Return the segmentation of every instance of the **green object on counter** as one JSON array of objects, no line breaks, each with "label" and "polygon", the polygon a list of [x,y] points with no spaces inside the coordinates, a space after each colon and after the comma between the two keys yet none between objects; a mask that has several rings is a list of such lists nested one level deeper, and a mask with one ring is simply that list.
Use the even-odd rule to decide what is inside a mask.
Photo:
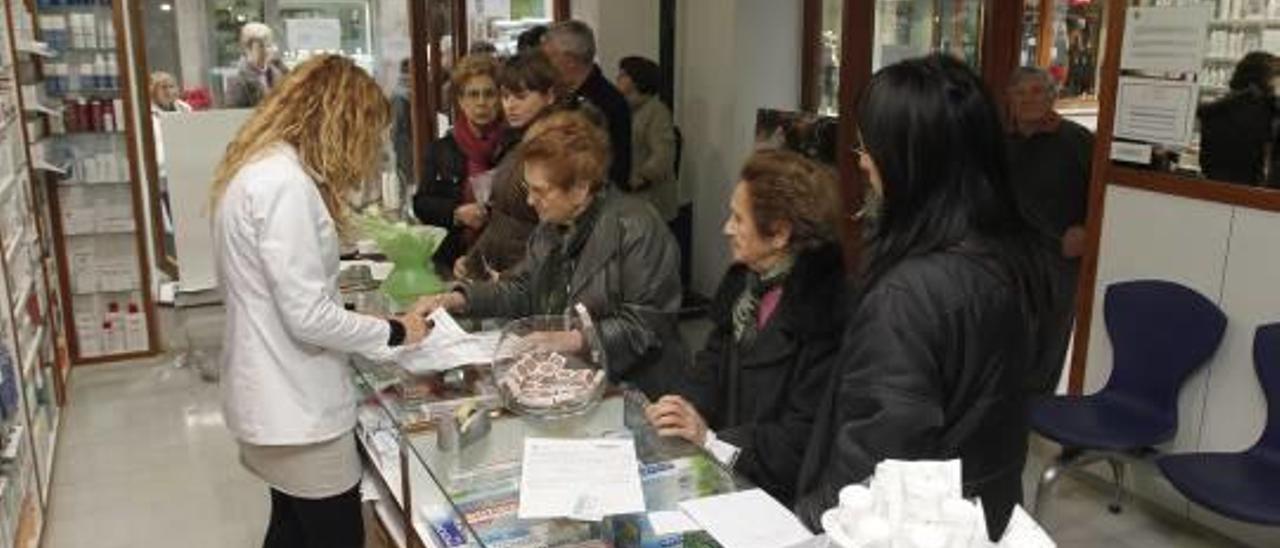
[{"label": "green object on counter", "polygon": [[408,307],[421,296],[442,292],[445,286],[434,270],[431,259],[448,232],[440,227],[418,225],[412,226],[402,222],[394,223],[374,215],[360,217],[360,228],[366,237],[374,240],[381,251],[394,264],[394,268],[381,286],[381,291],[402,307]]}]

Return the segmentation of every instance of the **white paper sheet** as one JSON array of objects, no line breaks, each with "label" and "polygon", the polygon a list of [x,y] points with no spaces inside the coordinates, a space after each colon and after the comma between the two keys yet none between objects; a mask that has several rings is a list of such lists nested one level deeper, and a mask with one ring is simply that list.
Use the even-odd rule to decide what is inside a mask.
[{"label": "white paper sheet", "polygon": [[648,514],[649,523],[655,535],[662,536],[701,530],[701,527],[682,511],[655,511]]},{"label": "white paper sheet", "polygon": [[1015,507],[1005,532],[998,546],[1002,548],[1055,548],[1056,544],[1036,521],[1019,505]]},{"label": "white paper sheet", "polygon": [[501,335],[498,331],[467,333],[445,309],[438,309],[427,318],[434,324],[430,333],[422,343],[401,353],[397,360],[401,366],[413,373],[420,373],[444,371],[465,365],[490,363],[494,360]]},{"label": "white paper sheet", "polygon": [[1119,81],[1114,133],[1116,137],[1151,143],[1180,146],[1188,146],[1194,133],[1195,111],[1198,104],[1199,84],[1188,81],[1171,81],[1122,76]]},{"label": "white paper sheet", "polygon": [[682,502],[679,507],[711,535],[718,542],[726,548],[775,548],[795,545],[810,540],[813,536],[796,517],[781,504],[759,489],[745,491]]},{"label": "white paper sheet", "polygon": [[641,513],[645,507],[634,441],[629,439],[562,439],[526,438],[521,478],[518,518],[523,519],[567,518],[595,522],[609,515]]},{"label": "white paper sheet", "polygon": [[1212,15],[1212,5],[1175,7],[1133,7],[1128,10],[1127,15],[1121,65],[1121,69],[1166,73],[1187,73],[1198,72],[1202,69],[1208,37],[1208,24]]}]

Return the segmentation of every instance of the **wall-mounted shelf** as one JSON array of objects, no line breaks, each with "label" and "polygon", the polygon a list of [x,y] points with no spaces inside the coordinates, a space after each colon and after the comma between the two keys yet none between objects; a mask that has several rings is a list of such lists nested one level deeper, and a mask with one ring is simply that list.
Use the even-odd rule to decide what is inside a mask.
[{"label": "wall-mounted shelf", "polygon": [[31,55],[43,58],[52,58],[56,57],[56,52],[49,48],[48,45],[40,42],[22,42],[18,44],[16,49],[17,53]]}]

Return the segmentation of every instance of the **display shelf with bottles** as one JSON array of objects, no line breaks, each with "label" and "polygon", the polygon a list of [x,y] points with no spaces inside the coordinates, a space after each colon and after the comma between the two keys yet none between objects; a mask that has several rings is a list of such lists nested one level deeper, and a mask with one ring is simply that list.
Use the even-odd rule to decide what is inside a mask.
[{"label": "display shelf with bottles", "polygon": [[56,367],[56,341],[61,340],[60,326],[51,318],[50,279],[52,249],[50,215],[44,176],[33,160],[34,153],[44,163],[43,148],[30,146],[53,123],[61,123],[62,109],[42,95],[42,66],[54,53],[40,40],[34,17],[24,0],[3,0],[3,31],[0,35],[0,177],[0,302],[3,315],[0,332],[0,439],[15,451],[0,450],[0,508],[4,508],[0,526],[0,548],[38,546],[46,510],[66,377]]},{"label": "display shelf with bottles", "polygon": [[121,66],[126,55],[119,1],[37,0],[34,19],[35,31],[55,57],[41,61],[40,80],[24,88],[43,107],[31,151],[49,207],[49,231],[56,245],[45,251],[55,256],[57,284],[50,284],[48,293],[60,299],[56,312],[66,331],[67,350],[72,364],[111,361],[152,354],[156,350],[151,332],[154,314],[141,213],[143,187],[138,157],[132,149],[136,128],[130,123],[134,110],[123,90],[129,88],[127,73]]},{"label": "display shelf with bottles", "polygon": [[1199,76],[1203,100],[1212,100],[1230,91],[1228,85],[1235,67],[1248,53],[1256,51],[1280,52],[1280,0],[1218,0],[1213,15],[1214,19],[1209,22],[1207,49],[1203,67]]}]

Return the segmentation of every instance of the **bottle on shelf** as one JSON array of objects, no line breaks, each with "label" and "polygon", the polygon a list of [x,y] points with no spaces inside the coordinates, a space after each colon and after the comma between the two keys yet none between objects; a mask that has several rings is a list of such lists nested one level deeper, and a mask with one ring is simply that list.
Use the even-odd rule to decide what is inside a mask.
[{"label": "bottle on shelf", "polygon": [[118,61],[115,53],[108,54],[108,60],[106,66],[107,81],[105,87],[109,89],[116,89],[120,87],[119,82]]},{"label": "bottle on shelf", "polygon": [[127,339],[127,349],[132,352],[138,352],[145,351],[149,345],[148,335],[146,327],[145,317],[137,303],[130,302],[127,309],[127,313],[125,322]]},{"label": "bottle on shelf", "polygon": [[124,349],[124,328],[120,312],[119,304],[114,301],[108,304],[108,310],[105,316],[104,323],[104,329],[107,342],[106,346],[109,353],[121,353]]},{"label": "bottle on shelf", "polygon": [[94,89],[101,89],[108,88],[107,82],[110,78],[108,71],[108,65],[105,57],[101,54],[95,54],[93,66],[94,82]]}]

